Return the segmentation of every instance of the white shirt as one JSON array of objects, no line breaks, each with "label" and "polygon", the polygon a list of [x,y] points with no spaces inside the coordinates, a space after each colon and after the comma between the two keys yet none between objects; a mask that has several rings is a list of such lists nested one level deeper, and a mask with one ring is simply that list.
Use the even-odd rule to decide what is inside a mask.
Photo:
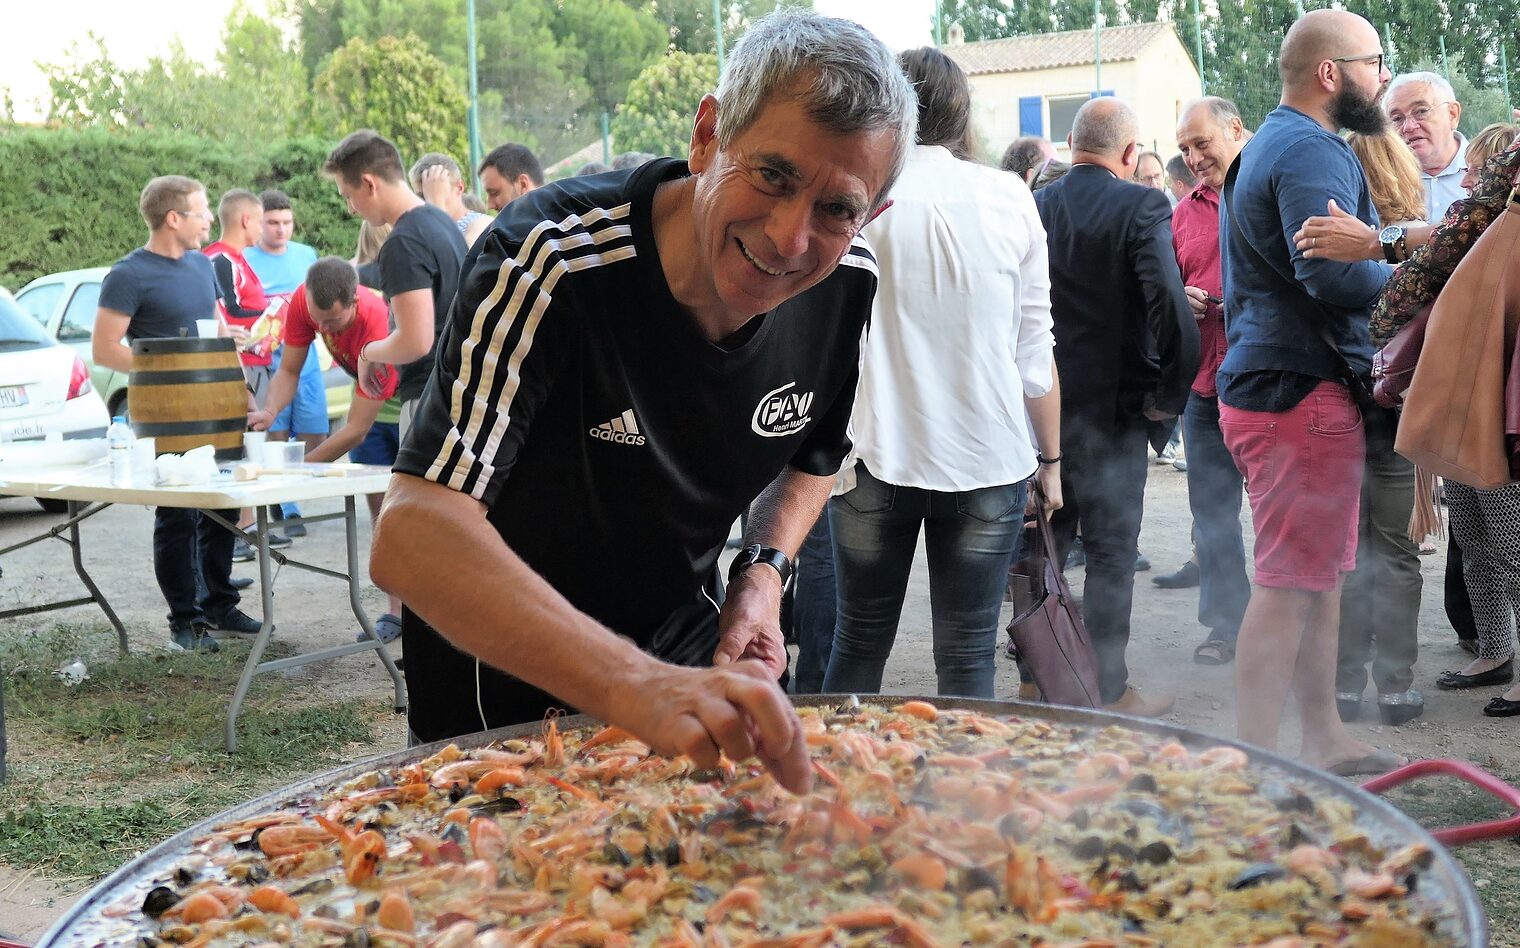
[{"label": "white shirt", "polygon": [[1027,479],[1038,466],[1023,398],[1046,395],[1053,386],[1053,338],[1046,237],[1029,189],[1013,174],[956,159],[944,146],[916,146],[891,194],[894,204],[864,230],[877,255],[880,281],[862,351],[862,368],[850,428],[854,451],[875,477],[892,484],[948,492],[1011,484]]},{"label": "white shirt", "polygon": [[1426,200],[1427,221],[1433,224],[1440,222],[1453,202],[1468,196],[1466,189],[1462,187],[1461,181],[1466,169],[1466,153],[1469,141],[1457,131],[1457,147],[1454,157],[1447,167],[1436,175],[1420,172]]}]

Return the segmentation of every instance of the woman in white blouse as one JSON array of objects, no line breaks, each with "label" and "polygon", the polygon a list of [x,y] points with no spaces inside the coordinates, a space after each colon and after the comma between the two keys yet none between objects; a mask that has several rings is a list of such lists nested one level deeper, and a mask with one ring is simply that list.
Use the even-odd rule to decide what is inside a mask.
[{"label": "woman in white blouse", "polygon": [[898,57],[919,96],[919,141],[892,193],[893,206],[864,230],[877,255],[881,279],[866,340],[851,428],[855,460],[840,479],[848,488],[829,503],[838,583],[838,626],[823,689],[830,692],[877,692],[895,636],[920,529],[926,532],[938,693],[992,698],[998,615],[1007,574],[1022,531],[1028,478],[1035,474],[1051,510],[1060,506],[1059,393],[1055,373],[1046,238],[1028,187],[1016,176],[969,161],[970,89],[963,71],[945,55],[927,46]]}]

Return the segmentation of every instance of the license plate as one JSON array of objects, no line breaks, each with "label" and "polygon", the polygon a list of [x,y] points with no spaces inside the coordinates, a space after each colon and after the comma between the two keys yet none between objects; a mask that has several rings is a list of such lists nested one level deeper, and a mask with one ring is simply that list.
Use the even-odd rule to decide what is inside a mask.
[{"label": "license plate", "polygon": [[25,386],[0,387],[0,408],[13,408],[26,406],[28,402]]}]

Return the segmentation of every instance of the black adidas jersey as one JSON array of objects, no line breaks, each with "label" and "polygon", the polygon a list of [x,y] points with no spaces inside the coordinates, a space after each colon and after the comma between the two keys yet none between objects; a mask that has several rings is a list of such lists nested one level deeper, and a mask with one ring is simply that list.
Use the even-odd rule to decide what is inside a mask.
[{"label": "black adidas jersey", "polygon": [[508,206],[469,254],[436,366],[394,470],[433,480],[482,500],[504,541],[578,608],[644,646],[669,614],[707,596],[719,554],[733,520],[788,464],[813,475],[834,475],[850,447],[846,434],[858,372],[859,344],[878,278],[874,260],[859,238],[830,277],[745,328],[751,336],[732,351],[710,344],[669,292],[654,243],[650,210],[657,185],[689,173],[684,162],[667,158],[627,171],[573,179],[531,192]]}]

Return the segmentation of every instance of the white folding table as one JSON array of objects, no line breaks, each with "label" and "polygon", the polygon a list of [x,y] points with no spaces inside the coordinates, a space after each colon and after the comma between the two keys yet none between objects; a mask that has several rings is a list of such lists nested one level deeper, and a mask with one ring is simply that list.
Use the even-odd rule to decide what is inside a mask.
[{"label": "white folding table", "polygon": [[[87,571],[79,524],[114,504],[199,508],[226,529],[246,539],[257,551],[263,618],[230,703],[226,727],[227,749],[237,750],[236,720],[253,676],[374,649],[394,684],[395,711],[406,711],[405,681],[362,607],[355,497],[384,492],[391,472],[383,466],[344,464],[308,464],[298,471],[235,482],[230,472],[222,472],[209,483],[189,486],[111,486],[107,464],[97,462],[68,466],[48,466],[18,462],[0,462],[0,494],[65,500],[68,505],[68,518],[39,535],[0,550],[0,555],[54,537],[70,545],[75,570],[90,596],[0,611],[0,619],[93,603],[98,604],[117,634],[121,653],[127,652],[127,636],[121,622]],[[352,642],[268,661],[261,660],[275,624],[272,561],[348,582],[350,605],[368,640]],[[346,534],[347,572],[341,572],[301,561],[269,546],[270,523],[267,510],[270,505],[342,498],[344,512],[288,519],[286,525],[343,519]],[[212,511],[251,507],[256,511],[256,527],[250,534]],[[0,702],[0,749],[3,745],[3,706]],[[0,750],[0,780],[4,774],[3,754]]]}]

